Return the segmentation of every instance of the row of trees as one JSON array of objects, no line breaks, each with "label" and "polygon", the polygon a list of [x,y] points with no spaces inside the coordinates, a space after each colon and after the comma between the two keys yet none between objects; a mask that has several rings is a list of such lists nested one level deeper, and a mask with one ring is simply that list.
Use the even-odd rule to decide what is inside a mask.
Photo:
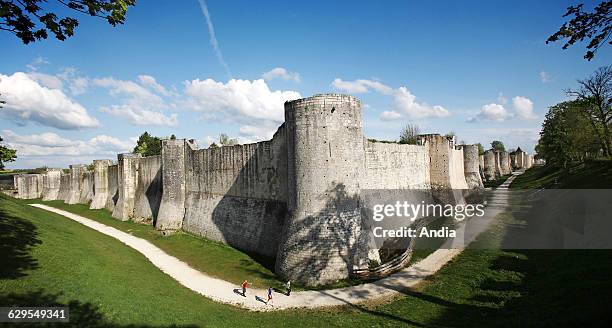
[{"label": "row of trees", "polygon": [[588,78],[578,81],[579,89],[567,89],[566,93],[572,100],[563,102],[550,107],[543,123],[539,141],[536,150],[539,156],[544,158],[550,163],[566,167],[570,162],[583,161],[588,158],[601,157],[612,157],[612,66],[600,68]]},{"label": "row of trees", "polygon": [[[152,135],[145,131],[138,139],[135,148],[133,149],[133,153],[137,153],[142,155],[144,157],[148,156],[161,155],[161,142],[162,138]],[[231,138],[227,135],[222,133],[219,138],[218,144],[214,142],[208,148],[216,148],[220,146],[231,146],[239,144],[237,138]],[[173,140],[177,137],[173,134],[168,138]]]}]

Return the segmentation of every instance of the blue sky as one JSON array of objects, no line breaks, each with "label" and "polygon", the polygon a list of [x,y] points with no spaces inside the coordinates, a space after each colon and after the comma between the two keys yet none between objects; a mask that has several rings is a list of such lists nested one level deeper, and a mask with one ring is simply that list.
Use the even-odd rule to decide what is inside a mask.
[{"label": "blue sky", "polygon": [[545,45],[545,39],[563,23],[562,14],[573,1],[424,1],[311,1],[307,2],[269,1],[230,1],[210,0],[206,2],[220,52],[227,68],[221,63],[211,42],[206,18],[198,0],[175,1],[140,1],[129,10],[125,25],[113,28],[102,20],[76,15],[81,21],[75,36],[63,42],[52,39],[25,45],[8,33],[0,33],[0,42],[4,47],[0,68],[0,93],[9,102],[0,113],[0,133],[8,144],[18,149],[19,159],[8,167],[61,166],[112,157],[116,152],[130,150],[136,137],[146,130],[155,135],[196,138],[203,147],[224,132],[247,143],[268,138],[282,121],[282,101],[327,92],[350,93],[363,100],[365,136],[380,139],[396,139],[402,126],[409,122],[419,125],[423,133],[456,133],[460,141],[489,143],[495,139],[503,140],[508,148],[520,147],[532,152],[546,108],[565,99],[563,90],[575,86],[577,78],[584,78],[600,66],[611,64],[611,47],[604,47],[590,63],[583,59],[584,44],[563,51],[560,44]]}]

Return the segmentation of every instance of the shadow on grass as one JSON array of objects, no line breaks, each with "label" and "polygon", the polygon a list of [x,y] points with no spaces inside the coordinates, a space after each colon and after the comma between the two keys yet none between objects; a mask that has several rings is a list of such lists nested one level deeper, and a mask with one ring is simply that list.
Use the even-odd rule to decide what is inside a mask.
[{"label": "shadow on grass", "polygon": [[6,211],[0,208],[0,279],[16,279],[27,275],[27,271],[38,269],[38,262],[30,254],[32,249],[41,242],[37,237],[37,229],[35,225],[30,222],[11,215]]},{"label": "shadow on grass", "polygon": [[[56,307],[69,307],[69,323],[29,323],[30,326],[43,327],[154,327],[147,325],[119,325],[115,323],[108,322],[98,308],[98,307],[90,303],[84,303],[77,300],[73,300],[66,302],[59,301],[61,294],[56,294],[46,293],[42,290],[25,293],[10,293],[6,295],[0,295],[0,306],[6,307],[15,306],[20,306],[35,307],[39,306]],[[195,325],[172,325],[162,327],[198,327]]]}]

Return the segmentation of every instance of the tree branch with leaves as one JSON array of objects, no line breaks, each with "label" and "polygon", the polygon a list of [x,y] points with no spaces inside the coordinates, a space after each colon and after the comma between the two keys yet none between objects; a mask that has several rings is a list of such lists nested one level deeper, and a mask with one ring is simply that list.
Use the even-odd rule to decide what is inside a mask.
[{"label": "tree branch with leaves", "polygon": [[[73,36],[75,29],[79,24],[78,19],[71,17],[60,17],[55,13],[44,8],[49,6],[49,1],[41,0],[0,0],[0,30],[12,33],[25,44],[48,38],[49,32],[54,35],[56,39],[63,41],[67,38]],[[129,6],[134,6],[136,0],[55,0],[58,4],[76,12],[104,19],[112,26],[124,23]]]},{"label": "tree branch with leaves", "polygon": [[546,44],[565,39],[566,41],[562,48],[566,49],[578,42],[588,41],[587,51],[583,58],[590,60],[594,58],[596,52],[605,44],[612,45],[612,40],[610,40],[612,33],[612,1],[602,1],[591,11],[584,11],[583,4],[568,7],[566,13],[563,17],[572,17],[569,21],[565,22],[556,32],[547,39]]},{"label": "tree branch with leaves", "polygon": [[14,161],[17,157],[16,152],[16,150],[9,148],[5,146],[1,145],[1,144],[4,138],[0,137],[0,169],[4,169],[5,165],[6,162],[10,162]]}]

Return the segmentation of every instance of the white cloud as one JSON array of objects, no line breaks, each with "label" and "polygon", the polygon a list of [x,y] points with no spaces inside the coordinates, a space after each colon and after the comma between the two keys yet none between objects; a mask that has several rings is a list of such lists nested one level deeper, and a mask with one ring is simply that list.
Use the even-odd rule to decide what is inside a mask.
[{"label": "white cloud", "polygon": [[75,78],[70,81],[69,88],[72,94],[76,96],[85,93],[89,84],[89,80],[86,78],[80,77],[76,77],[78,78]]},{"label": "white cloud", "polygon": [[102,107],[100,111],[122,118],[126,119],[130,122],[137,125],[175,126],[178,126],[178,116],[175,112],[168,116],[160,112],[148,110],[136,107],[132,107],[128,105],[115,105],[108,107]]},{"label": "white cloud", "polygon": [[372,89],[376,91],[385,95],[391,95],[394,89],[378,81],[364,79],[360,79],[352,81],[345,81],[341,79],[337,78],[332,81],[332,86],[337,89],[343,91],[356,94],[361,93],[365,93]]},{"label": "white cloud", "polygon": [[157,82],[155,78],[149,75],[139,75],[138,78],[141,84],[144,86],[148,87],[157,92],[165,96],[169,96],[170,92],[163,86]]},{"label": "white cloud", "polygon": [[420,119],[432,117],[441,118],[450,116],[450,112],[442,106],[431,106],[417,101],[415,96],[404,86],[395,89],[378,81],[362,79],[351,81],[345,81],[336,77],[332,83],[333,88],[351,93],[365,93],[373,90],[383,95],[392,96],[391,110],[383,112],[380,117],[383,120],[398,119],[404,115],[408,118],[413,119]]},{"label": "white cloud", "polygon": [[89,79],[84,77],[78,76],[77,68],[71,67],[66,67],[59,72],[56,76],[63,81],[68,84],[68,88],[72,95],[75,96],[85,93],[89,85]]},{"label": "white cloud", "polygon": [[24,124],[30,121],[60,129],[73,129],[94,128],[100,126],[98,120],[90,116],[84,107],[64,94],[60,89],[51,89],[41,85],[25,73],[21,72],[17,72],[10,76],[0,74],[0,92],[3,98],[7,102],[1,112],[20,124]]},{"label": "white cloud", "polygon": [[77,145],[73,140],[63,138],[58,135],[54,133],[49,132],[45,133],[28,135],[18,135],[11,130],[3,130],[2,135],[7,142],[11,142],[21,144],[40,146],[47,147],[63,147]]},{"label": "white cloud", "polygon": [[537,119],[537,115],[533,114],[533,103],[530,99],[521,96],[517,96],[512,99],[514,109],[516,113],[517,117],[529,120]]},{"label": "white cloud", "polygon": [[384,121],[388,121],[397,120],[402,118],[402,115],[399,113],[395,111],[383,111],[380,116],[380,119]]},{"label": "white cloud", "polygon": [[38,67],[43,65],[50,64],[50,62],[45,59],[45,58],[41,56],[37,56],[30,64],[27,64],[26,67],[30,69],[31,71],[35,71],[39,68]]},{"label": "white cloud", "polygon": [[280,67],[276,67],[262,75],[262,78],[267,81],[275,79],[290,80],[298,83],[301,81],[299,73],[295,72],[290,72],[284,68]]},{"label": "white cloud", "polygon": [[449,116],[450,112],[442,106],[430,106],[416,101],[416,97],[405,87],[401,87],[394,92],[393,107],[406,114],[410,118],[418,119],[430,117],[434,117],[441,118]]},{"label": "white cloud", "polygon": [[241,143],[249,143],[264,140],[270,140],[278,129],[279,125],[272,121],[264,121],[259,124],[255,125],[246,124],[240,127],[239,132],[240,134],[239,139]]},{"label": "white cloud", "polygon": [[271,91],[265,81],[261,79],[252,81],[232,79],[226,83],[218,82],[211,79],[185,81],[185,94],[188,98],[188,107],[197,111],[204,112],[206,118],[228,119],[245,123],[253,123],[252,120],[270,120],[279,123],[284,122],[284,102],[302,97],[297,91]]},{"label": "white cloud", "polygon": [[551,79],[550,75],[546,72],[545,71],[541,71],[539,74],[540,79],[542,83],[547,83],[551,82]]},{"label": "white cloud", "polygon": [[116,158],[116,154],[130,151],[134,146],[134,142],[120,139],[106,135],[99,135],[87,140],[73,140],[62,137],[55,133],[47,132],[39,134],[23,135],[19,135],[9,129],[2,132],[6,142],[10,147],[16,149],[18,154],[18,160],[28,160],[29,158],[46,159],[45,165],[53,166],[57,160],[56,157],[62,157],[89,156],[107,158]]},{"label": "white cloud", "polygon": [[92,80],[92,83],[97,86],[107,88],[110,95],[120,100],[121,104],[100,107],[103,112],[125,119],[129,122],[138,125],[178,126],[178,116],[175,112],[167,115],[161,111],[169,108],[164,99],[158,94],[165,95],[170,95],[166,88],[156,82],[154,77],[147,75],[142,75],[138,77],[140,83],[128,80],[120,80],[109,77]]},{"label": "white cloud", "polygon": [[479,113],[476,117],[468,119],[469,122],[473,122],[481,120],[481,121],[485,121],[502,122],[510,118],[513,115],[509,114],[503,105],[494,103],[483,105]]},{"label": "white cloud", "polygon": [[60,89],[60,91],[63,87],[63,83],[62,80],[57,77],[56,76],[38,72],[34,71],[27,73],[28,77],[37,82],[43,86],[48,88],[51,89]]}]

